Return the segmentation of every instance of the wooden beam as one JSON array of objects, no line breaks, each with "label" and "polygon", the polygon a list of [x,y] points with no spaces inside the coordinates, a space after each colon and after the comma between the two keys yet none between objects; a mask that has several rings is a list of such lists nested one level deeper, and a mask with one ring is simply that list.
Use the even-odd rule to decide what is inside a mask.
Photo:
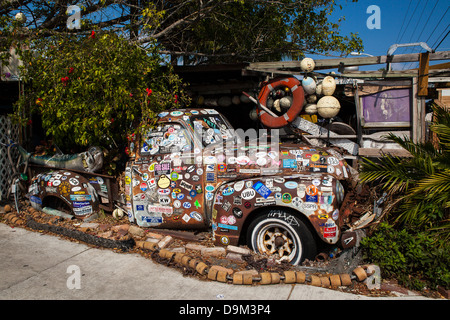
[{"label": "wooden beam", "polygon": [[428,76],[429,70],[429,52],[425,52],[427,53],[421,53],[420,56],[419,72],[418,77],[419,75],[418,82],[418,93],[417,93],[419,97],[427,96],[428,94],[428,82],[429,74]]},{"label": "wooden beam", "polygon": [[[412,62],[418,62],[420,58],[420,53],[414,53],[412,54],[404,54],[389,56],[361,57],[327,59],[315,60],[315,70],[333,69],[341,67],[352,66],[377,65],[378,64]],[[281,61],[279,62],[264,62],[250,63],[247,69],[250,70],[254,70],[271,73],[277,73],[277,71],[290,71],[301,72],[300,63],[302,61]],[[444,60],[450,60],[450,51],[442,51],[429,54],[429,61]]]}]

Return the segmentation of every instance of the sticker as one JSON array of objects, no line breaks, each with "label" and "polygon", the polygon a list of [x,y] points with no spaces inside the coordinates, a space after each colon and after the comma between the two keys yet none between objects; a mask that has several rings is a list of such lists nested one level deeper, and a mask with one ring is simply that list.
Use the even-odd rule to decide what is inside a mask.
[{"label": "sticker", "polygon": [[320,155],[318,154],[313,154],[311,157],[311,161],[314,162],[318,161],[320,159]]},{"label": "sticker", "polygon": [[189,215],[185,214],[184,214],[182,218],[182,220],[186,222],[187,224],[191,218]]},{"label": "sticker", "polygon": [[190,213],[190,217],[200,222],[203,221],[203,218],[201,214],[195,211],[194,211]]},{"label": "sticker", "polygon": [[[269,188],[262,183],[263,182],[258,181],[253,185],[253,189],[255,189],[259,194],[265,198],[267,198],[272,192]],[[243,198],[245,199],[244,196]]]},{"label": "sticker", "polygon": [[228,201],[226,199],[222,205],[222,208],[226,211],[228,212],[229,211],[231,207],[231,203]]},{"label": "sticker", "polygon": [[171,180],[165,175],[161,175],[157,183],[158,187],[162,189],[168,188],[170,186]]},{"label": "sticker", "polygon": [[163,214],[170,215],[173,213],[173,208],[170,206],[164,206],[152,205],[148,205],[147,208],[148,212]]},{"label": "sticker", "polygon": [[283,159],[283,168],[297,168],[297,163],[295,159]]},{"label": "sticker", "polygon": [[[219,223],[218,226],[220,228],[234,230],[238,230],[238,227],[236,226],[232,226],[225,224],[223,224]],[[227,239],[228,241],[228,238]]]},{"label": "sticker", "polygon": [[164,206],[166,205],[170,205],[171,201],[170,197],[166,196],[161,196],[159,199],[159,203]]},{"label": "sticker", "polygon": [[288,181],[284,184],[286,188],[291,189],[296,189],[298,187],[298,183],[294,181]]},{"label": "sticker", "polygon": [[173,171],[170,175],[170,179],[173,181],[177,181],[179,179],[179,175],[178,173],[174,171],[174,173]]},{"label": "sticker", "polygon": [[291,194],[288,193],[284,193],[282,196],[282,202],[285,203],[291,203],[292,199],[292,198]]},{"label": "sticker", "polygon": [[187,209],[191,208],[191,203],[189,202],[184,202],[183,204],[183,208]]},{"label": "sticker", "polygon": [[243,189],[244,185],[244,181],[239,181],[235,183],[234,186],[234,190],[237,192],[241,191]]},{"label": "sticker", "polygon": [[336,221],[339,217],[339,210],[337,209],[335,209],[332,214],[332,219]]},{"label": "sticker", "polygon": [[256,191],[254,189],[248,188],[244,190],[243,190],[241,194],[241,197],[245,200],[249,200],[254,198],[256,194]]},{"label": "sticker", "polygon": [[309,185],[306,189],[305,191],[307,195],[313,196],[317,195],[318,191],[317,187],[313,185]]},{"label": "sticker", "polygon": [[315,196],[306,195],[305,201],[307,202],[311,202],[316,203],[318,202],[318,197],[317,195]]},{"label": "sticker", "polygon": [[292,204],[296,207],[298,208],[299,207],[303,204],[303,201],[298,197],[294,197],[292,200]]},{"label": "sticker", "polygon": [[307,210],[316,211],[318,209],[318,205],[316,203],[306,202],[301,205],[302,209]]},{"label": "sticker", "polygon": [[180,208],[181,206],[181,201],[177,200],[174,200],[173,205],[174,208]]},{"label": "sticker", "polygon": [[53,186],[56,187],[60,185],[61,181],[60,180],[56,180],[54,181],[53,182]]},{"label": "sticker", "polygon": [[223,235],[220,239],[220,240],[223,245],[228,245],[229,243],[229,241],[228,237],[224,236]]},{"label": "sticker", "polygon": [[159,163],[155,164],[154,168],[155,176],[168,175],[171,173],[171,167],[170,163],[166,162],[164,163]]},{"label": "sticker", "polygon": [[228,196],[234,193],[234,189],[230,186],[227,186],[222,192],[222,193],[224,196]]},{"label": "sticker", "polygon": [[193,189],[193,185],[186,182],[187,181],[182,180],[180,183],[180,187],[184,189],[189,191]]},{"label": "sticker", "polygon": [[242,210],[240,208],[236,207],[235,206],[232,210],[233,215],[237,218],[242,218],[243,214]]},{"label": "sticker", "polygon": [[330,165],[335,166],[339,165],[339,160],[337,158],[333,157],[329,157],[327,160],[327,163]]},{"label": "sticker", "polygon": [[74,178],[70,178],[69,181],[71,185],[75,186],[79,185],[79,181],[78,180]]}]

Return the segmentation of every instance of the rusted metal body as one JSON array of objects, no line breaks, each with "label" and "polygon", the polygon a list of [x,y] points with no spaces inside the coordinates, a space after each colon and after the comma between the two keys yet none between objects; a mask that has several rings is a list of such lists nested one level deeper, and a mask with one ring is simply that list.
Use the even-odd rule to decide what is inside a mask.
[{"label": "rusted metal body", "polygon": [[[271,215],[287,224],[296,224],[295,216],[305,220],[323,241],[334,245],[339,241],[343,222],[339,211],[344,197],[344,188],[341,182],[349,178],[350,171],[343,157],[334,148],[318,148],[305,145],[279,143],[276,139],[243,140],[239,137],[225,118],[214,109],[182,109],[160,114],[156,127],[130,143],[131,157],[126,167],[122,209],[127,212],[130,221],[142,227],[189,229],[212,229],[216,244],[223,245],[237,245],[250,221],[260,213],[272,208]],[[114,201],[120,198],[117,194],[117,186],[110,177],[97,174],[64,170],[54,170],[35,176],[29,189],[30,200],[34,207],[42,208],[49,196],[57,197],[72,208],[77,217],[84,218],[101,208],[112,212]]]}]

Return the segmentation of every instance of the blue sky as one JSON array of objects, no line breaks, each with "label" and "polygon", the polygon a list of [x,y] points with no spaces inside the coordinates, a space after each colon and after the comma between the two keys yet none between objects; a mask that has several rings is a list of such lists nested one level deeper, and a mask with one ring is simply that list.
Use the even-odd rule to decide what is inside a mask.
[{"label": "blue sky", "polygon": [[[343,6],[342,10],[337,9],[333,14],[333,19],[335,20],[344,15],[346,20],[341,23],[341,35],[349,35],[351,32],[359,34],[363,41],[364,47],[364,52],[375,56],[386,55],[389,48],[392,44],[399,44],[419,42],[425,42],[434,50],[450,29],[450,0],[360,0],[355,3],[350,0],[337,0],[337,3]],[[372,13],[367,13],[367,8],[372,5],[377,5],[380,9],[380,29],[369,29],[367,26],[367,21],[372,15]],[[399,48],[394,54],[425,52],[419,47],[410,47],[408,48]],[[446,39],[441,43],[437,51],[445,51],[450,50],[450,34]],[[408,64],[405,66],[396,66],[397,69],[408,68],[416,68],[418,64]]]}]

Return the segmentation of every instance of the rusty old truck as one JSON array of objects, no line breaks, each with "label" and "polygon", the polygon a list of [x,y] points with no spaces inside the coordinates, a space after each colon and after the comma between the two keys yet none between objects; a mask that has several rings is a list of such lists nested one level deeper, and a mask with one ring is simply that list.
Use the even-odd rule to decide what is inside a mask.
[{"label": "rusty old truck", "polygon": [[[349,167],[342,155],[333,148],[322,148],[294,143],[284,143],[277,140],[274,131],[255,138],[239,134],[219,112],[213,109],[180,109],[161,113],[155,127],[139,138],[130,143],[130,159],[121,180],[86,170],[41,167],[32,179],[28,191],[28,196],[33,207],[40,210],[57,202],[64,203],[76,218],[85,219],[93,216],[100,208],[110,212],[121,210],[128,215],[129,221],[142,227],[191,230],[210,229],[217,245],[232,245],[245,244],[258,252],[297,264],[315,257],[319,243],[338,244],[344,231],[345,224],[340,207],[344,199],[346,182],[350,175]],[[91,155],[85,154],[84,164],[88,166]]]}]

